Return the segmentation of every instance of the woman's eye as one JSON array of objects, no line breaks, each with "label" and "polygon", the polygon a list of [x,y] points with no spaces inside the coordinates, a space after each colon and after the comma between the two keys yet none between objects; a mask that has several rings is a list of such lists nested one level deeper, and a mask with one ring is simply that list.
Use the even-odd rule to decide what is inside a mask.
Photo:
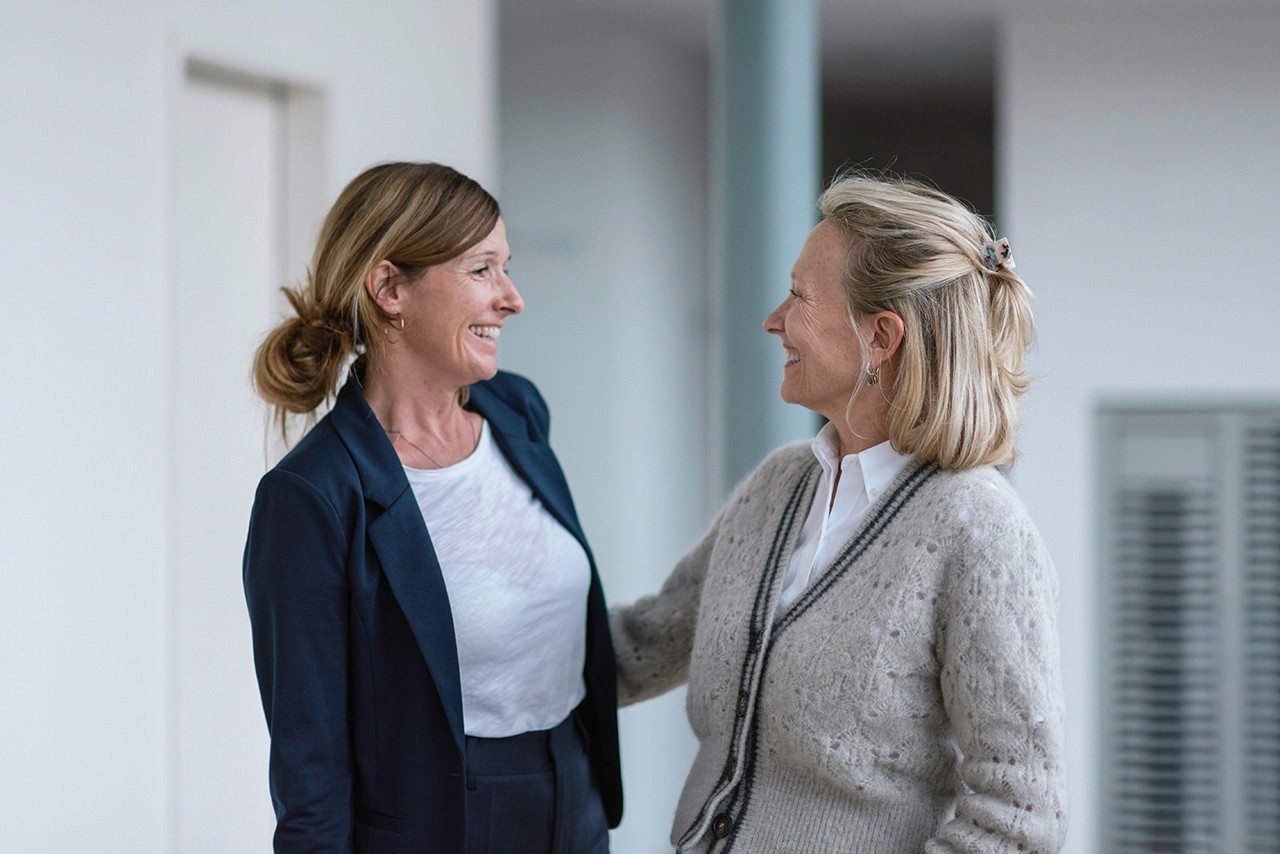
[{"label": "woman's eye", "polygon": [[488,271],[488,267],[484,266],[476,269],[472,271],[472,275],[481,276],[485,275]]}]

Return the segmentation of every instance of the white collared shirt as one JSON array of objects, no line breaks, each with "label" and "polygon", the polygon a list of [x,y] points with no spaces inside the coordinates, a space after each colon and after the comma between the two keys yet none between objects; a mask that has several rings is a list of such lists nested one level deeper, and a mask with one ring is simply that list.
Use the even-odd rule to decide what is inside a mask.
[{"label": "white collared shirt", "polygon": [[[865,517],[870,507],[913,458],[900,454],[886,441],[858,453],[839,458],[839,440],[834,426],[828,422],[813,440],[811,448],[823,471],[806,520],[795,545],[783,582],[777,610],[779,612],[797,598],[822,571],[830,565]],[[834,503],[831,495],[837,463],[841,473]]]}]

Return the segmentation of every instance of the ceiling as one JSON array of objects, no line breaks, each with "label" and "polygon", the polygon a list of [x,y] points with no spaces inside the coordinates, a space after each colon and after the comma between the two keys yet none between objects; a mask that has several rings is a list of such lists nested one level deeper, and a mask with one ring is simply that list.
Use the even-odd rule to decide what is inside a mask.
[{"label": "ceiling", "polygon": [[[1029,0],[819,0],[823,75],[827,90],[856,89],[865,95],[870,87],[887,86],[896,89],[925,87],[990,86],[999,15],[1034,6],[1070,11],[1083,16],[1103,10],[1130,9],[1164,15],[1173,9],[1198,9],[1216,15],[1233,8],[1274,8],[1274,0]],[[663,40],[705,56],[717,0],[498,0],[505,24],[536,23],[545,27],[561,20],[578,24],[595,19],[652,32]]]}]

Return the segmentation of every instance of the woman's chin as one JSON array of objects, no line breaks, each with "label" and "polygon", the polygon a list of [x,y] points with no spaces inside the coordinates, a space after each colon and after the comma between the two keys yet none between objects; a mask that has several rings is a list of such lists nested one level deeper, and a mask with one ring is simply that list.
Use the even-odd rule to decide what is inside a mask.
[{"label": "woman's chin", "polygon": [[473,371],[474,377],[470,382],[473,383],[493,379],[498,372],[499,368],[496,359],[494,361],[476,366],[475,370]]},{"label": "woman's chin", "polygon": [[779,396],[783,402],[794,405],[804,405],[801,398],[794,387],[789,382],[785,376],[779,388]]}]

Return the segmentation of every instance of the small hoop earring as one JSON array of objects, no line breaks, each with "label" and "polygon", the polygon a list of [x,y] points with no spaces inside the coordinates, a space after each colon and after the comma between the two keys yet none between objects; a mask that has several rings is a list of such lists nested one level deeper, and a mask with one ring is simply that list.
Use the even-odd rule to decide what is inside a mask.
[{"label": "small hoop earring", "polygon": [[[391,327],[384,326],[382,329],[384,335],[390,343],[396,343],[400,340],[391,338]],[[403,331],[405,327],[405,320],[401,314],[398,318],[398,330]],[[395,320],[392,320],[392,324],[395,325]]]}]

